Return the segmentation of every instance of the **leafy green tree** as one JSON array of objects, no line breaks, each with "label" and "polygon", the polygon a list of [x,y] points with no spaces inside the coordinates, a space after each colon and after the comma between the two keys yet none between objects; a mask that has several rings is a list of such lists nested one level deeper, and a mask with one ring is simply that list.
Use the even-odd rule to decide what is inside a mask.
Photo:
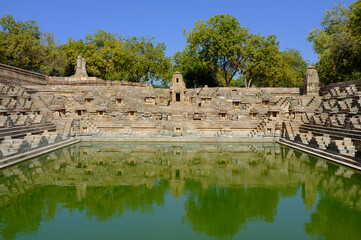
[{"label": "leafy green tree", "polygon": [[250,87],[252,83],[256,87],[301,87],[303,83],[303,76],[307,69],[307,64],[302,57],[299,51],[292,49],[288,49],[284,51],[279,51],[279,44],[276,40],[276,35],[271,35],[267,37],[254,36],[253,39],[254,43],[250,47],[247,63],[242,70],[244,77],[245,86]]},{"label": "leafy green tree", "polygon": [[[301,79],[300,74],[303,76],[307,64],[303,59],[299,52],[295,50],[282,52],[279,49],[279,43],[274,34],[267,37],[249,33],[247,28],[242,28],[236,18],[228,15],[217,15],[204,22],[201,20],[195,23],[195,27],[189,31],[184,33],[187,39],[187,44],[184,51],[175,55],[176,68],[185,71],[187,80],[198,76],[203,86],[207,82],[202,79],[212,79],[212,81],[208,81],[209,85],[217,84],[219,86],[242,86],[249,87],[253,86],[268,87],[296,87],[300,86]],[[212,77],[210,78],[207,73]]]},{"label": "leafy green tree", "polygon": [[361,32],[361,0],[359,0],[350,5],[349,22],[349,28],[351,29],[352,33],[353,36],[358,37],[360,42]]},{"label": "leafy green tree", "polygon": [[246,49],[243,64],[241,64],[241,72],[244,78],[244,82],[246,87],[251,87],[252,83],[256,86],[278,86],[278,77],[280,74],[280,66],[281,58],[279,50],[279,44],[276,40],[276,35],[271,35],[267,37],[256,35],[251,35],[249,43],[246,45]]},{"label": "leafy green tree", "polygon": [[121,61],[121,67],[124,73],[125,80],[135,82],[149,82],[153,84],[153,80],[169,80],[169,71],[171,68],[171,59],[165,56],[166,47],[164,43],[155,43],[153,37],[142,37],[138,38],[134,37],[125,39],[124,54],[124,61]]},{"label": "leafy green tree", "polygon": [[340,4],[335,5],[334,9],[326,11],[326,13],[321,23],[322,29],[315,29],[310,32],[307,38],[308,41],[313,42],[313,47],[319,58],[319,60],[316,65],[322,82],[328,83],[351,80],[361,77],[361,71],[360,66],[361,62],[360,57],[361,57],[360,48],[361,44],[360,37],[356,37],[359,32],[359,25],[356,24],[360,21],[358,18],[360,10],[360,0],[351,5],[351,10]]},{"label": "leafy green tree", "polygon": [[36,22],[37,21],[30,20],[25,22],[17,21],[10,15],[6,15],[0,19],[0,62],[9,65],[49,75],[50,74],[62,75],[64,72],[64,57],[62,53],[54,40],[53,33],[42,32]]},{"label": "leafy green tree", "polygon": [[66,55],[67,61],[67,73],[70,75],[74,74],[76,66],[76,61],[78,54],[86,58],[87,64],[87,71],[90,76],[96,76],[103,79],[121,79],[120,72],[115,69],[115,65],[123,58],[123,42],[120,36],[116,34],[111,34],[99,29],[95,33],[87,35],[84,40],[82,39],[75,41],[69,37],[68,43],[64,44],[62,47]]},{"label": "leafy green tree", "polygon": [[236,18],[229,15],[222,15],[216,15],[212,17],[206,22],[200,20],[195,23],[195,28],[187,32],[185,30],[184,34],[187,39],[187,47],[192,56],[195,56],[205,63],[212,75],[213,80],[220,85],[222,80],[224,81],[226,86],[230,86],[230,82],[240,70],[241,65],[244,60],[244,47],[248,40],[249,35],[248,33],[248,29],[241,27]]},{"label": "leafy green tree", "polygon": [[202,87],[206,85],[213,87],[218,86],[218,83],[212,78],[212,74],[211,72],[204,62],[203,63],[200,59],[193,56],[190,53],[187,49],[186,49],[181,52],[176,52],[173,57],[174,65],[174,70],[182,73],[183,77],[185,83],[188,88],[193,87]]},{"label": "leafy green tree", "polygon": [[45,74],[45,75],[56,76],[64,76],[65,72],[65,68],[66,64],[65,55],[64,53],[55,41],[52,33],[50,33],[45,35],[44,39],[45,43],[45,46],[43,50],[44,55],[43,57],[43,61],[41,65],[41,72]]},{"label": "leafy green tree", "polygon": [[127,38],[123,38],[117,34],[112,34],[99,29],[95,33],[87,35],[84,40],[82,39],[75,41],[71,39],[61,47],[66,52],[67,62],[67,74],[71,75],[75,73],[77,55],[81,55],[87,59],[87,68],[89,75],[109,80],[122,80],[134,82],[148,82],[153,83],[154,80],[168,81],[171,77],[170,76],[171,62],[170,58],[165,56],[165,51],[166,47],[164,43],[155,43],[153,37]]},{"label": "leafy green tree", "polygon": [[285,87],[302,87],[304,75],[307,70],[307,63],[303,58],[301,54],[298,50],[292,48],[281,52],[282,57],[284,82],[281,85]]}]

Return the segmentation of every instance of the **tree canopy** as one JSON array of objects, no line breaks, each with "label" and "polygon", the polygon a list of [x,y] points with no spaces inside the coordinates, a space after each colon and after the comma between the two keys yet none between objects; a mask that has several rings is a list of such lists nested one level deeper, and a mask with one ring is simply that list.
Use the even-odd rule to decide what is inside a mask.
[{"label": "tree canopy", "polygon": [[212,17],[206,22],[201,20],[195,23],[194,29],[183,33],[187,39],[187,47],[191,55],[195,56],[205,63],[212,75],[214,81],[215,81],[220,85],[222,79],[228,87],[232,79],[240,70],[241,65],[244,58],[245,46],[249,38],[248,29],[241,27],[236,18],[229,15],[221,15],[216,15]]},{"label": "tree canopy", "polygon": [[174,65],[174,70],[182,73],[184,81],[187,87],[196,87],[208,85],[210,87],[215,87],[219,84],[213,79],[212,74],[207,65],[198,58],[191,55],[186,49],[181,52],[176,52],[173,57]]},{"label": "tree canopy", "polygon": [[313,42],[313,47],[319,58],[319,60],[316,65],[321,79],[325,84],[356,79],[361,77],[361,16],[361,0],[359,0],[354,3],[348,9],[340,3],[335,5],[335,7],[331,10],[327,10],[325,15],[321,23],[322,28],[320,30],[319,28],[312,30],[307,38],[308,41]]},{"label": "tree canopy", "polygon": [[80,54],[87,59],[87,70],[90,75],[99,77],[103,79],[116,80],[120,80],[136,82],[151,82],[155,80],[165,80],[170,79],[169,74],[171,67],[171,59],[165,56],[165,51],[166,47],[164,43],[155,43],[153,37],[127,38],[123,38],[117,34],[111,34],[99,29],[93,34],[88,35],[83,39],[76,41],[70,38],[67,43],[61,46],[66,55],[68,74],[73,74],[76,66],[76,56]]},{"label": "tree canopy", "polygon": [[[211,16],[206,22],[200,20],[196,22],[194,28],[183,32],[187,42],[183,50],[174,54],[173,58],[166,56],[166,45],[161,42],[156,42],[152,36],[132,37],[125,37],[99,29],[87,35],[82,39],[76,40],[69,38],[67,42],[61,45],[55,41],[52,33],[42,32],[36,22],[31,20],[25,22],[17,21],[10,15],[5,15],[0,22],[0,62],[17,67],[49,75],[62,76],[72,76],[75,72],[77,55],[87,58],[87,70],[89,75],[109,80],[118,80],[136,82],[145,82],[165,85],[169,82],[174,71],[180,71],[183,75],[187,87],[212,86],[221,86],[298,87],[302,85],[303,74],[306,70],[307,64],[303,59],[299,51],[291,48],[281,52],[276,35],[263,36],[250,33],[249,29],[241,26],[235,17],[225,14]],[[359,18],[359,14],[356,10],[353,19],[355,27]],[[356,26],[353,34],[360,34]]]},{"label": "tree canopy", "polygon": [[63,76],[72,76],[75,72],[77,55],[81,55],[87,59],[87,70],[90,76],[95,76],[103,79],[112,80],[120,80],[136,82],[148,82],[152,83],[156,80],[165,83],[171,79],[171,68],[172,70],[171,58],[165,55],[166,47],[164,43],[159,43],[155,42],[153,37],[122,37],[117,34],[112,34],[100,29],[92,33],[87,35],[82,39],[76,41],[70,38],[67,43],[60,45],[55,41],[52,33],[42,32],[36,21],[30,20],[25,22],[17,21],[10,15],[6,15],[0,19],[0,61],[1,63],[48,75]]},{"label": "tree canopy", "polygon": [[[244,81],[244,86],[249,87],[253,85],[258,86],[270,86],[274,87],[279,86],[298,87],[302,81],[302,77],[306,69],[307,64],[303,59],[299,52],[295,50],[282,52],[279,49],[279,45],[275,35],[264,37],[257,34],[251,34],[247,28],[242,27],[235,17],[223,14],[213,16],[206,22],[200,20],[195,23],[195,27],[188,31],[183,31],[187,41],[187,45],[181,56],[191,58],[197,62],[196,66],[201,66],[202,71],[212,75],[212,82],[220,86],[230,86],[237,76]],[[194,71],[194,67],[190,69],[182,65],[182,63],[179,59],[179,53],[176,57],[176,67]],[[291,58],[294,62],[288,62]]]},{"label": "tree canopy", "polygon": [[36,22],[37,21],[30,20],[25,22],[17,21],[10,15],[6,15],[0,19],[0,62],[9,65],[49,75],[55,74],[58,75],[62,75],[64,71],[64,58],[62,53],[57,46],[52,33],[42,32]]}]

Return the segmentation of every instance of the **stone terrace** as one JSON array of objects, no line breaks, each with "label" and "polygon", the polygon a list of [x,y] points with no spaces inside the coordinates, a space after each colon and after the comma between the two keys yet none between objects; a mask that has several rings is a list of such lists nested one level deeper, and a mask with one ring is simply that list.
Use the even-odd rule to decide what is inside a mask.
[{"label": "stone terrace", "polygon": [[361,80],[327,86],[321,90],[323,94],[321,105],[317,108],[313,114],[305,116],[299,124],[288,125],[284,132],[287,139],[302,145],[323,151],[325,155],[335,155],[339,158],[350,162],[360,161],[361,145],[361,120],[360,116],[361,112]]},{"label": "stone terrace", "polygon": [[[276,137],[280,137],[282,125],[282,120],[290,120],[305,112],[313,112],[320,100],[313,96],[300,95],[300,89],[296,88],[207,88],[186,89],[181,73],[175,73],[169,89],[156,89],[150,85],[145,87],[139,86],[96,86],[63,85],[34,86],[34,95],[45,103],[45,108],[51,110],[54,121],[74,120],[74,131],[76,135],[88,140],[132,140],[189,141],[195,140],[210,141],[251,141],[272,141]],[[293,108],[291,116],[289,110]]]},{"label": "stone terrace", "polygon": [[361,81],[354,81],[326,86],[319,90],[319,82],[317,72],[314,67],[309,67],[305,76],[303,89],[292,88],[210,88],[206,86],[202,88],[186,88],[181,73],[174,73],[169,89],[160,89],[141,83],[127,83],[116,81],[107,81],[87,76],[84,59],[79,58],[76,74],[68,78],[58,78],[41,75],[4,65],[0,69],[0,78],[4,80],[0,86],[0,160],[0,164],[11,164],[9,158],[53,144],[58,144],[74,138],[86,141],[224,141],[231,142],[274,141],[281,140],[281,143],[316,151],[326,156],[331,156],[354,165],[359,165],[361,147],[361,99]]},{"label": "stone terrace", "polygon": [[12,86],[0,84],[0,101],[1,105],[0,112],[0,166],[8,163],[7,159],[19,154],[23,153],[60,142],[70,138],[70,127],[68,131],[61,131],[52,121],[51,115],[45,110],[43,101],[28,92],[26,88],[18,86]]}]

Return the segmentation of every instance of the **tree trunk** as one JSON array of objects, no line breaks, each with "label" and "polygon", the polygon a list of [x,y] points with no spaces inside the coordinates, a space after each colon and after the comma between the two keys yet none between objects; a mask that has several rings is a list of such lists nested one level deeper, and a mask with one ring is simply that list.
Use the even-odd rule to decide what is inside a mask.
[{"label": "tree trunk", "polygon": [[216,74],[213,69],[214,68],[210,67],[210,72],[211,70],[213,80],[216,82],[219,87],[220,85],[220,84],[217,78]]},{"label": "tree trunk", "polygon": [[248,83],[248,88],[250,88],[251,84],[253,78],[251,78]]}]

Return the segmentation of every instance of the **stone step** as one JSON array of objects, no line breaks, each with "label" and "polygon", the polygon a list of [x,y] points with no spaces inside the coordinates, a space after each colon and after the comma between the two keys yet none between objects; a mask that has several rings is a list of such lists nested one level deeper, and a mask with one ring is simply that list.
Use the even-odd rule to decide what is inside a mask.
[{"label": "stone step", "polygon": [[9,128],[0,132],[0,138],[3,138],[7,136],[15,137],[19,137],[24,136],[28,133],[32,133],[32,134],[36,133],[40,133],[46,130],[49,131],[56,131],[56,127],[54,124],[50,123],[46,124],[41,124],[36,126],[32,126],[20,128],[12,129],[14,128]]},{"label": "stone step", "polygon": [[332,127],[328,127],[317,125],[306,125],[304,124],[299,127],[300,132],[305,132],[312,131],[312,133],[317,133],[322,135],[324,134],[328,134],[337,138],[342,138],[348,137],[354,140],[361,141],[361,131],[355,130],[349,130],[340,128]]}]

